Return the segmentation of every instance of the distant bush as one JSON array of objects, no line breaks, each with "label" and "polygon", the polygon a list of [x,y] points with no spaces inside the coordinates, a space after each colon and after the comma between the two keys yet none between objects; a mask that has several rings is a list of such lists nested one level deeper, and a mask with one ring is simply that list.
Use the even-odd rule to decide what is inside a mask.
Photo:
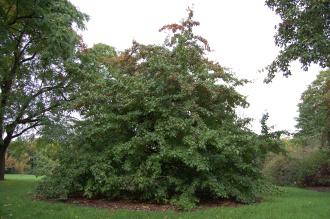
[{"label": "distant bush", "polygon": [[330,160],[329,153],[324,151],[319,151],[314,154],[313,154],[309,157],[303,159],[303,163],[302,165],[306,167],[306,169],[304,177],[302,183],[302,185],[309,186],[330,186]]},{"label": "distant bush", "polygon": [[5,172],[8,173],[28,173],[31,168],[30,161],[30,156],[29,158],[28,154],[22,154],[20,157],[16,158],[8,153],[7,153],[5,157],[6,161],[6,165]]},{"label": "distant bush", "polygon": [[12,142],[11,146],[8,150],[5,157],[6,161],[6,173],[29,173],[32,167],[32,161],[36,150],[36,146],[34,142],[21,139],[17,139],[16,141]]},{"label": "distant bush", "polygon": [[60,147],[59,143],[55,141],[47,141],[43,138],[36,139],[18,139],[13,142],[7,153],[5,157],[6,161],[6,173],[25,173],[37,175],[44,175],[48,174],[53,171],[54,167],[58,164],[57,157],[58,152],[59,154]]},{"label": "distant bush", "polygon": [[269,155],[265,163],[263,171],[264,175],[268,179],[272,182],[278,185],[286,185],[309,186],[330,186],[330,160],[328,151],[323,150],[318,148],[305,147],[299,146],[301,147],[288,148],[288,153],[285,155],[277,155],[273,154]]}]

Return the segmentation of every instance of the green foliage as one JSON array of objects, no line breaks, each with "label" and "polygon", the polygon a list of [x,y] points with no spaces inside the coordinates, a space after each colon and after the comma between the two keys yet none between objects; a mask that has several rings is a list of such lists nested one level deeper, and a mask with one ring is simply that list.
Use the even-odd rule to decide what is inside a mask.
[{"label": "green foliage", "polygon": [[25,173],[29,172],[30,168],[30,157],[26,154],[23,155],[18,158],[14,158],[13,156],[8,153],[7,153],[5,157],[6,163],[5,173]]},{"label": "green foliage", "polygon": [[297,60],[301,63],[304,70],[307,70],[310,64],[314,63],[318,64],[322,67],[330,67],[330,3],[328,0],[315,0],[311,1],[299,0],[266,0],[266,5],[273,10],[281,17],[282,21],[277,27],[277,33],[275,37],[275,41],[276,45],[282,48],[282,49],[276,59],[267,67],[268,73],[267,82],[270,82],[274,78],[276,71],[282,71],[285,76],[291,75],[291,72],[289,68],[291,61]]},{"label": "green foliage", "polygon": [[292,146],[290,141],[288,144],[288,153],[285,155],[277,155],[271,154],[266,161],[263,172],[267,179],[274,183],[278,185],[287,185],[310,186],[330,186],[330,160],[328,154],[323,150],[316,147],[312,148],[311,146],[306,147],[302,147],[301,145]]},{"label": "green foliage", "polygon": [[285,152],[284,145],[284,141],[280,138],[283,136],[287,136],[291,134],[287,131],[283,130],[277,131],[271,131],[271,130],[267,124],[267,122],[269,118],[269,114],[267,113],[263,115],[261,121],[260,119],[261,129],[261,134],[259,137],[258,145],[259,143],[259,147],[262,152],[261,154],[264,161],[266,154],[267,156],[268,152],[272,152],[276,154]]},{"label": "green foliage", "polygon": [[0,78],[0,156],[0,180],[3,179],[4,163],[2,159],[9,145],[13,139],[29,132],[45,124],[48,120],[52,120],[55,115],[62,114],[67,109],[66,105],[72,98],[70,94],[75,92],[82,75],[75,69],[76,61],[75,54],[81,47],[80,38],[76,31],[84,28],[84,23],[88,16],[78,11],[68,0],[45,0],[41,1],[27,0],[0,0],[0,67],[1,71]]},{"label": "green foliage", "polygon": [[30,140],[21,138],[18,138],[13,142],[11,147],[9,151],[7,152],[10,153],[14,158],[18,159],[26,154],[30,157],[31,157],[35,154],[37,146],[36,144],[37,143]]},{"label": "green foliage", "polygon": [[15,141],[12,144],[11,148],[7,151],[6,160],[6,172],[17,173],[30,173],[32,168],[33,168],[33,159],[35,155],[37,146],[35,142],[26,140],[21,138],[20,138]]},{"label": "green foliage", "polygon": [[[59,143],[53,142],[54,143],[50,143],[43,145],[37,150],[33,157],[33,164],[32,168],[31,173],[37,176],[41,176],[46,175],[53,172],[58,166],[59,165],[57,157],[61,150],[60,147]],[[39,144],[43,144],[41,143],[39,142]]]},{"label": "green foliage", "polygon": [[189,17],[181,23],[164,26],[161,30],[168,30],[172,33],[162,46],[144,45],[134,42],[131,48],[117,55],[111,47],[100,45],[82,53],[80,70],[85,71],[94,70],[98,75],[93,83],[86,84],[81,96],[75,103],[80,110],[84,120],[77,123],[76,134],[61,155],[59,159],[60,166],[53,171],[38,187],[38,194],[57,198],[80,193],[89,198],[101,196],[111,199],[119,198],[162,203],[173,203],[185,209],[191,209],[202,199],[232,199],[247,203],[254,202],[259,189],[260,167],[263,157],[269,150],[265,145],[271,140],[274,151],[278,145],[274,143],[278,136],[269,134],[258,136],[246,128],[248,121],[238,118],[235,112],[236,107],[247,107],[246,99],[234,89],[247,81],[237,79],[218,64],[207,59],[205,55],[209,48],[206,39],[193,34],[192,28],[200,24],[192,19],[193,13],[189,10]]},{"label": "green foliage", "polygon": [[295,159],[287,157],[283,155],[272,155],[275,157],[270,158],[266,163],[264,171],[264,176],[272,182],[278,185],[296,185],[298,181],[299,183],[301,180],[301,171],[296,171],[299,170],[303,170],[299,168],[300,163]]},{"label": "green foliage", "polygon": [[327,146],[330,151],[330,70],[326,71],[321,71],[316,80],[310,85],[306,91],[302,94],[301,101],[298,106],[299,108],[299,116],[297,119],[298,124],[296,125],[299,130],[297,136],[303,137],[311,139],[312,138],[317,139],[321,142],[322,146]]},{"label": "green foliage", "polygon": [[58,165],[57,157],[61,149],[59,143],[53,140],[51,141],[45,137],[47,137],[46,135],[41,138],[35,139],[28,139],[19,138],[13,142],[7,152],[6,161],[6,168],[8,171],[22,173],[31,173],[39,176],[48,174],[53,171],[54,167]]},{"label": "green foliage", "polygon": [[280,185],[305,185],[309,186],[318,185],[330,185],[330,162],[329,158],[330,144],[330,92],[330,70],[320,72],[316,79],[302,95],[299,105],[299,116],[297,119],[297,127],[299,130],[294,139],[290,140],[287,146],[289,150],[286,155],[272,155],[266,162],[264,170],[264,174],[273,182]]}]

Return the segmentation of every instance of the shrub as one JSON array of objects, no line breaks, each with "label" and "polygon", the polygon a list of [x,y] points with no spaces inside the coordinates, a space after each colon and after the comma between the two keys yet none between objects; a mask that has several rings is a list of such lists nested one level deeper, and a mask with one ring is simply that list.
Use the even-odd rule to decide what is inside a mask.
[{"label": "shrub", "polygon": [[36,195],[39,196],[55,199],[65,200],[71,195],[81,194],[83,190],[83,186],[86,182],[88,174],[86,174],[91,164],[91,160],[94,159],[92,155],[86,153],[82,153],[71,148],[67,148],[63,144],[58,153],[58,157],[57,164],[50,168],[51,171],[43,172],[46,176],[52,176],[50,177],[43,177],[36,189]]},{"label": "shrub", "polygon": [[37,176],[41,176],[46,175],[53,172],[58,165],[59,165],[58,160],[58,154],[60,150],[60,144],[56,142],[50,143],[51,142],[45,143],[40,138],[38,143],[42,145],[36,152],[33,158],[31,173]]},{"label": "shrub", "polygon": [[60,148],[60,144],[56,141],[46,141],[43,136],[42,138],[32,139],[18,139],[13,142],[6,155],[6,167],[7,173],[28,173],[38,175],[44,175],[50,173],[58,163],[57,158]]},{"label": "shrub", "polygon": [[306,166],[306,170],[304,172],[304,176],[301,184],[305,186],[330,186],[330,160],[328,151],[318,150],[320,151],[318,151],[303,159],[302,166]]},{"label": "shrub", "polygon": [[8,152],[5,157],[6,161],[6,173],[25,173],[29,171],[31,167],[30,162],[30,157],[26,154],[22,154],[20,157],[16,158],[11,155]]},{"label": "shrub", "polygon": [[182,149],[170,148],[161,150],[169,150],[162,153],[155,153],[151,155],[141,150],[141,145],[126,144],[126,148],[121,145],[115,145],[99,152],[86,151],[73,146],[60,154],[59,165],[40,183],[37,189],[37,194],[48,198],[65,199],[71,196],[82,195],[88,198],[103,197],[110,199],[126,199],[160,203],[171,203],[179,206],[184,209],[189,209],[195,206],[202,199],[233,199],[240,202],[247,203],[253,203],[262,185],[260,170],[256,156],[258,152],[256,145],[246,140],[247,135],[239,137],[235,134],[235,138],[240,143],[232,141],[219,149],[212,152],[194,150],[190,152]]},{"label": "shrub", "polygon": [[31,161],[32,161],[34,155],[36,150],[36,146],[34,142],[20,138],[12,142],[11,146],[8,150],[5,157],[6,161],[6,164],[7,174],[10,170],[10,173],[29,173],[31,169],[32,165]]},{"label": "shrub", "polygon": [[274,183],[278,185],[287,185],[310,186],[330,186],[330,160],[328,154],[328,152],[318,148],[314,149],[301,147],[294,150],[289,151],[287,155],[271,155],[266,162],[264,167],[263,172],[267,179]]},{"label": "shrub", "polygon": [[[199,23],[192,20],[191,10],[188,19],[179,24],[166,25],[162,29],[166,29],[175,34],[165,42],[165,46],[145,46],[135,42],[132,48],[114,57],[107,57],[105,52],[99,51],[100,47],[95,47],[84,53],[81,67],[90,70],[99,65],[104,78],[86,86],[99,88],[94,90],[82,89],[83,98],[78,99],[77,105],[83,108],[81,112],[85,120],[78,123],[73,139],[60,154],[59,164],[37,188],[38,195],[54,198],[64,198],[74,195],[83,195],[89,198],[102,196],[111,199],[125,199],[174,204],[184,209],[192,209],[201,199],[232,199],[246,203],[254,202],[260,187],[261,172],[260,168],[263,157],[271,149],[267,146],[278,147],[277,135],[273,136],[263,127],[265,132],[264,136],[258,136],[247,128],[248,120],[238,118],[235,112],[237,107],[246,107],[247,103],[244,97],[235,90],[238,85],[242,85],[246,81],[236,79],[232,73],[228,72],[217,63],[208,60],[204,55],[210,49],[204,38],[193,34],[192,28]],[[99,58],[85,58],[96,54],[100,54]],[[90,60],[97,60],[104,63],[98,64]]]}]

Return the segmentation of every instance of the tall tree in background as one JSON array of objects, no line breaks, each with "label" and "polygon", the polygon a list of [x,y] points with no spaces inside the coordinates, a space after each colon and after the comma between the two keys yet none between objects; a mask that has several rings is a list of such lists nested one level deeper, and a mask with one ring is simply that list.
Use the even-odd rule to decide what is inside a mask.
[{"label": "tall tree in background", "polygon": [[299,116],[297,120],[298,122],[297,126],[300,130],[299,135],[307,137],[315,137],[321,141],[322,146],[328,146],[330,150],[330,70],[326,71],[321,71],[317,78],[308,88],[302,95],[302,102],[298,105],[299,109]]},{"label": "tall tree in background", "polygon": [[84,22],[88,17],[76,9],[68,0],[0,0],[0,180],[4,180],[5,158],[5,153],[12,139],[21,135],[43,124],[44,121],[56,112],[60,110],[64,103],[69,100],[67,93],[69,89],[74,89],[74,85],[73,81],[77,76],[71,62],[80,40],[75,30],[84,29]]},{"label": "tall tree in background", "polygon": [[291,75],[290,66],[290,61],[299,60],[304,70],[308,70],[309,65],[313,63],[318,64],[323,68],[330,67],[330,0],[267,0],[266,5],[273,10],[281,17],[282,21],[277,27],[277,33],[275,36],[275,44],[282,49],[276,58],[267,68],[268,72],[268,76],[265,81],[270,82],[278,71],[282,71],[285,76]]}]

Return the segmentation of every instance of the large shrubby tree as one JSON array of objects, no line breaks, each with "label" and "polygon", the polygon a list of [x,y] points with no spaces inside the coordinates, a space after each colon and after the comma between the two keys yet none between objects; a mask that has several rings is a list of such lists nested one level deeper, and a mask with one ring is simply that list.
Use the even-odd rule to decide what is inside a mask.
[{"label": "large shrubby tree", "polygon": [[327,146],[330,150],[330,70],[325,71],[321,71],[316,80],[310,85],[306,91],[302,94],[301,101],[298,106],[299,108],[299,116],[297,119],[298,122],[297,127],[299,129],[298,136],[304,136],[302,137],[312,138],[320,140],[322,146]]},{"label": "large shrubby tree", "polygon": [[64,103],[70,100],[68,93],[76,88],[74,81],[79,78],[72,65],[73,61],[73,55],[76,51],[80,41],[78,36],[76,30],[84,28],[84,22],[87,18],[86,15],[80,12],[67,0],[0,0],[0,121],[0,180],[4,180],[5,158],[5,153],[11,141],[15,138],[41,125],[55,113],[60,111]]},{"label": "large shrubby tree", "polygon": [[291,75],[290,66],[291,61],[297,60],[301,63],[304,70],[308,69],[309,65],[313,63],[318,64],[322,67],[330,67],[330,0],[266,0],[266,5],[273,10],[280,16],[282,20],[277,27],[277,33],[275,37],[275,43],[282,49],[274,61],[267,67],[268,75],[267,82],[271,81],[274,77],[277,71],[282,71],[285,76]]},{"label": "large shrubby tree", "polygon": [[39,194],[55,198],[66,198],[71,195],[82,194],[89,197],[125,198],[162,203],[173,203],[185,208],[191,208],[202,199],[213,199],[230,198],[244,202],[254,202],[260,177],[260,164],[262,156],[270,149],[269,144],[276,148],[277,137],[268,132],[265,127],[264,134],[261,138],[246,128],[248,121],[237,117],[235,111],[236,107],[246,107],[247,103],[244,97],[235,90],[236,86],[243,85],[246,81],[237,79],[217,63],[207,59],[205,55],[210,49],[206,40],[194,34],[192,28],[200,24],[192,19],[193,12],[189,10],[189,17],[180,24],[165,25],[162,29],[171,33],[163,46],[145,45],[134,42],[131,48],[117,55],[112,48],[104,45],[88,49],[82,54],[80,70],[98,71],[98,78],[85,86],[83,91],[84,95],[76,101],[76,107],[80,109],[83,120],[77,124],[76,134],[61,154],[60,160],[61,166],[53,171],[38,187]]}]

